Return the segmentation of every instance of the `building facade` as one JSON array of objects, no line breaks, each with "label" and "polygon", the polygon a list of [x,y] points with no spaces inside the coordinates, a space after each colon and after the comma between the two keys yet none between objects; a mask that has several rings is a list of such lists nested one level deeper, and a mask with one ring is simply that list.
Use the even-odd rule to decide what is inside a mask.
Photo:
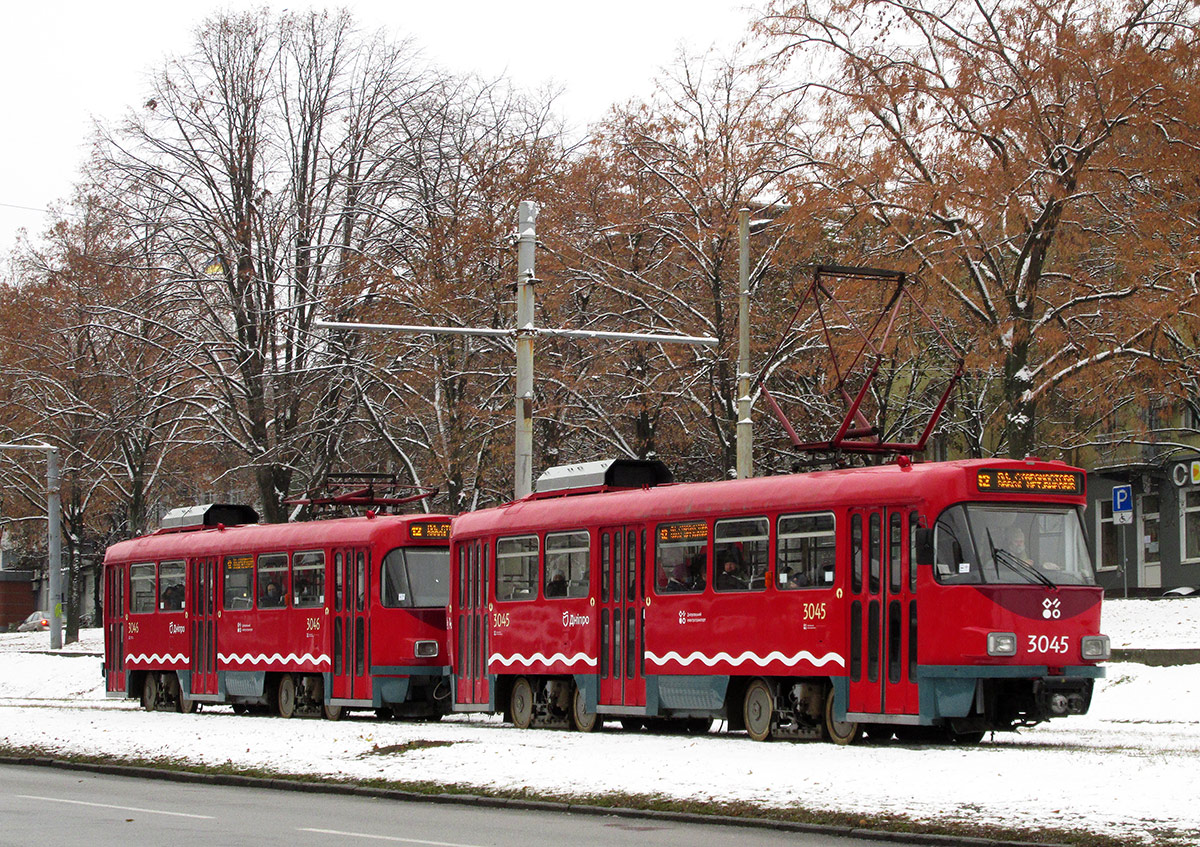
[{"label": "building facade", "polygon": [[[1200,452],[1177,454],[1167,459],[1136,463],[1130,462],[1095,468],[1088,475],[1088,498],[1087,519],[1089,540],[1099,580],[1110,595],[1157,596],[1167,590],[1183,587],[1200,587]],[[1129,484],[1132,489],[1132,521],[1127,524],[1118,523],[1113,511],[1113,488]]]}]

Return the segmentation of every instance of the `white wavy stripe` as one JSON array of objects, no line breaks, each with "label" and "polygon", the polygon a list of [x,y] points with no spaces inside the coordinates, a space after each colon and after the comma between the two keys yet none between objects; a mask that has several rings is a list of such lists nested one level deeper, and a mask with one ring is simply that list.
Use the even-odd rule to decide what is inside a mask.
[{"label": "white wavy stripe", "polygon": [[144,654],[127,654],[125,658],[126,663],[155,662],[155,663],[170,662],[177,662],[186,663],[190,661],[188,656],[184,654]]},{"label": "white wavy stripe", "polygon": [[763,658],[751,651],[744,652],[736,658],[726,652],[720,652],[711,658],[698,650],[685,657],[676,651],[669,651],[661,657],[650,651],[646,651],[646,659],[657,664],[663,664],[673,661],[686,666],[698,661],[709,667],[724,662],[738,667],[748,661],[762,667],[777,662],[793,667],[805,661],[819,667],[832,662],[845,667],[844,658],[839,654],[830,652],[819,658],[807,651],[802,650],[789,657],[779,651],[773,651]]},{"label": "white wavy stripe", "polygon": [[268,656],[264,654],[232,654],[218,654],[219,660],[224,663],[259,664],[265,664],[269,665],[277,663],[282,664],[295,663],[330,664],[330,657],[323,654],[318,656],[308,653],[300,655],[292,653],[285,656],[279,653]]},{"label": "white wavy stripe", "polygon": [[548,657],[538,652],[528,657],[518,653],[510,657],[506,657],[499,654],[492,654],[489,658],[489,664],[496,661],[508,668],[518,662],[527,667],[539,662],[547,664],[552,664],[559,662],[569,665],[581,662],[591,667],[597,666],[598,660],[581,652],[569,657],[562,653],[556,653]]}]

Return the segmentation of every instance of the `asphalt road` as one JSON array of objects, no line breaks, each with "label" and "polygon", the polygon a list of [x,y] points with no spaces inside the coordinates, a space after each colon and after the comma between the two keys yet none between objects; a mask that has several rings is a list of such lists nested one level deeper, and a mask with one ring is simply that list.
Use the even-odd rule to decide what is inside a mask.
[{"label": "asphalt road", "polygon": [[38,845],[86,845],[90,847],[128,847],[132,844],[209,844],[230,847],[280,845],[340,846],[397,844],[433,847],[529,847],[533,844],[660,847],[735,844],[741,847],[878,847],[879,841],[720,825],[703,825],[607,816],[410,802],[339,795],[150,780],[29,766],[0,766],[0,847],[34,847]]}]

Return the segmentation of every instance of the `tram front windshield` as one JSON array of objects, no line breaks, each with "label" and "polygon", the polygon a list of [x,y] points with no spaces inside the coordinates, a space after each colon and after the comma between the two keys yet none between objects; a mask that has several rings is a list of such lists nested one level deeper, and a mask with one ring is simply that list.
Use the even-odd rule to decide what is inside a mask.
[{"label": "tram front windshield", "polygon": [[1002,584],[1095,585],[1095,579],[1078,509],[1064,506],[1008,506],[975,503],[953,506],[942,513],[935,526],[935,576],[942,584]]},{"label": "tram front windshield", "polygon": [[383,605],[388,607],[421,608],[444,606],[449,603],[449,547],[409,547],[392,549],[384,559],[382,569],[381,593]]}]

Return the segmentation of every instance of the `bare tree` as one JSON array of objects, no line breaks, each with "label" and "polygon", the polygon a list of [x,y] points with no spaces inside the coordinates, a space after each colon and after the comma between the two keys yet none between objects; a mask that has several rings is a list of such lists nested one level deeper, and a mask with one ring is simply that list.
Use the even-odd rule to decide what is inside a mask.
[{"label": "bare tree", "polygon": [[215,443],[233,451],[253,473],[266,519],[285,520],[283,501],[294,487],[294,475],[311,481],[337,457],[358,397],[347,366],[349,351],[332,347],[312,331],[311,321],[326,310],[342,314],[360,307],[388,277],[378,247],[404,236],[396,218],[406,199],[397,195],[396,161],[388,156],[388,139],[401,112],[429,86],[406,45],[392,46],[381,38],[361,41],[347,13],[288,15],[275,19],[263,12],[215,17],[198,30],[194,51],[159,73],[144,107],[102,140],[101,158],[131,230],[153,229],[160,249],[161,296],[193,314],[187,347],[198,355],[193,365],[204,378],[194,398],[195,410],[206,417]]}]

